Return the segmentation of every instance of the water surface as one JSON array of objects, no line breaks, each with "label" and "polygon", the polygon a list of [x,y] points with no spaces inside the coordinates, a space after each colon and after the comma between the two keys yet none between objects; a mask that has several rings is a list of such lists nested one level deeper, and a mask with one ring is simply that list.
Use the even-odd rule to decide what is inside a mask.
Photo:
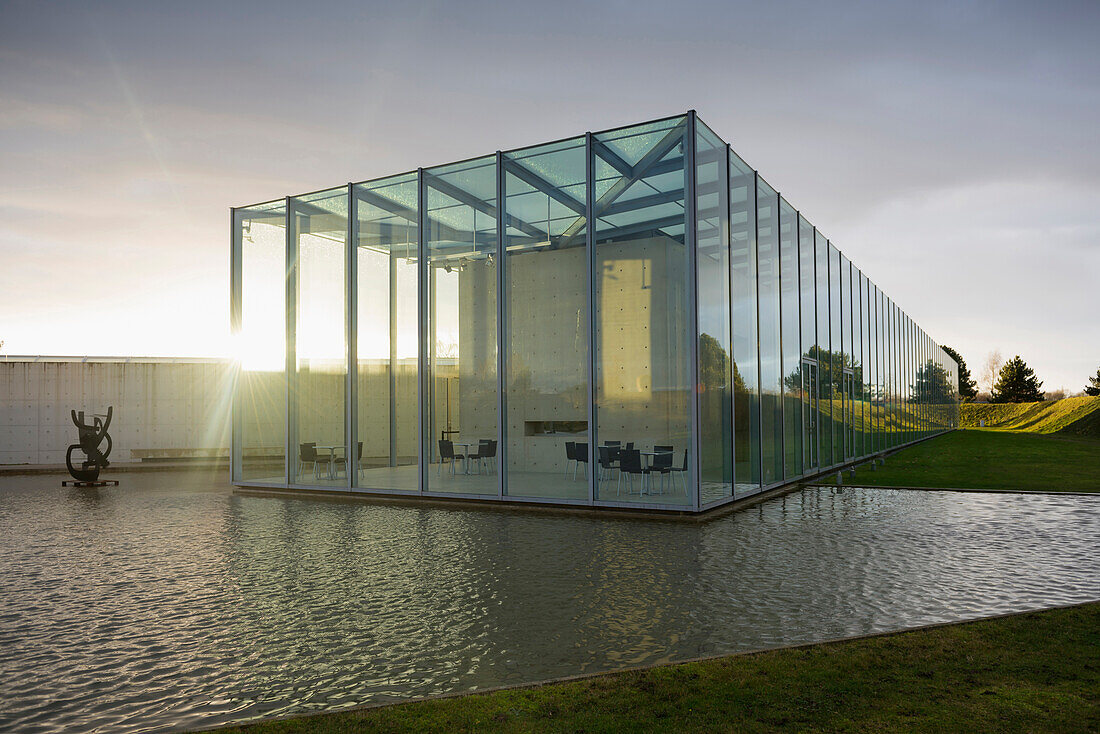
[{"label": "water surface", "polygon": [[799,491],[705,525],[508,512],[385,507],[353,502],[236,496],[222,479],[199,474],[121,474],[122,486],[92,490],[59,488],[59,477],[0,477],[0,731],[135,731],[203,727],[285,713],[330,709],[795,643],[1100,599],[1100,496],[1016,495],[859,489]]}]

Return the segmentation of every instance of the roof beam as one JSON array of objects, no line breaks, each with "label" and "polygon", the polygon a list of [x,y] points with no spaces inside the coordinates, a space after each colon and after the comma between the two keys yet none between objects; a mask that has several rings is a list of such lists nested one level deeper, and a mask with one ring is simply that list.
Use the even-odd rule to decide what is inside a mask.
[{"label": "roof beam", "polygon": [[[475,196],[455,185],[425,170],[424,175],[429,186],[446,195],[494,219],[497,219],[497,207]],[[519,230],[530,236],[546,238],[547,233],[528,223],[512,215],[505,214],[505,224]]]},{"label": "roof beam", "polygon": [[582,217],[585,213],[584,203],[577,200],[531,170],[518,161],[505,158],[504,163],[507,171],[545,195],[570,209]]}]

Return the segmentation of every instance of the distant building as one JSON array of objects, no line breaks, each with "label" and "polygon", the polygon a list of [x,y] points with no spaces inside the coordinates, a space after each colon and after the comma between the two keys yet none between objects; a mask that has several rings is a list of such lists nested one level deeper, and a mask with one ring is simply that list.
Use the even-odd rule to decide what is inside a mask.
[{"label": "distant building", "polygon": [[957,424],[957,365],[858,269],[693,113],[231,210],[232,321],[243,359],[234,412],[233,480],[240,485],[694,512],[705,510],[935,434]]},{"label": "distant building", "polygon": [[67,446],[78,441],[70,410],[84,411],[89,421],[92,413],[105,413],[108,406],[115,408],[110,430],[113,441],[111,463],[228,458],[233,366],[228,360],[182,358],[27,356],[0,355],[0,464],[64,464]]}]

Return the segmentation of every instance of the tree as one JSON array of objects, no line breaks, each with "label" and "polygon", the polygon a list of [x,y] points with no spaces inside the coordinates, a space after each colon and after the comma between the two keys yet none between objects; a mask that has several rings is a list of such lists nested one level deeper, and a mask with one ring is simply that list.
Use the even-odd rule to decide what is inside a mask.
[{"label": "tree", "polygon": [[972,377],[966,363],[959,353],[950,347],[941,345],[942,349],[958,363],[959,397],[964,402],[973,402],[977,396],[977,383]]},{"label": "tree", "polygon": [[1089,378],[1089,384],[1084,389],[1085,394],[1091,396],[1096,396],[1100,395],[1100,368],[1098,368],[1096,375]]},{"label": "tree", "polygon": [[993,350],[987,356],[981,374],[982,382],[988,392],[993,393],[993,386],[997,379],[1000,370],[1004,362],[1003,358],[999,350]]},{"label": "tree", "polygon": [[1042,384],[1032,370],[1017,354],[1013,359],[1008,361],[1001,367],[997,380],[992,389],[990,403],[1015,403],[1038,402],[1043,400],[1043,394],[1040,389]]},{"label": "tree", "polygon": [[700,380],[705,391],[719,391],[728,384],[730,363],[729,355],[717,339],[706,333],[700,334],[699,347]]},{"label": "tree", "polygon": [[[857,399],[863,398],[863,368],[852,356],[844,352],[826,350],[814,344],[804,353],[803,358],[816,360],[818,367],[818,389],[822,398],[839,397],[845,392],[844,374],[847,369],[853,373],[852,385],[853,397]],[[787,389],[794,393],[802,389],[801,359],[799,365],[783,379]]]},{"label": "tree", "polygon": [[953,398],[954,390],[948,373],[944,367],[929,359],[925,364],[918,368],[915,383],[911,388],[910,400],[915,402],[926,400],[934,404],[950,402]]}]

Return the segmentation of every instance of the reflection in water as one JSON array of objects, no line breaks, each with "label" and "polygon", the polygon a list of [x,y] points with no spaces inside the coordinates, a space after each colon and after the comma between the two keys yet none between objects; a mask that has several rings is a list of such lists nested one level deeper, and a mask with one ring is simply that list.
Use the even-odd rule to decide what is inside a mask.
[{"label": "reflection in water", "polygon": [[1100,498],[892,491],[872,489],[806,489],[707,524],[548,516],[515,511],[466,511],[233,495],[219,480],[200,475],[132,474],[118,487],[91,492],[57,488],[56,477],[17,477],[0,481],[0,730],[55,731],[74,729],[112,731],[204,726],[296,711],[320,710],[856,634],[1100,598]]}]

